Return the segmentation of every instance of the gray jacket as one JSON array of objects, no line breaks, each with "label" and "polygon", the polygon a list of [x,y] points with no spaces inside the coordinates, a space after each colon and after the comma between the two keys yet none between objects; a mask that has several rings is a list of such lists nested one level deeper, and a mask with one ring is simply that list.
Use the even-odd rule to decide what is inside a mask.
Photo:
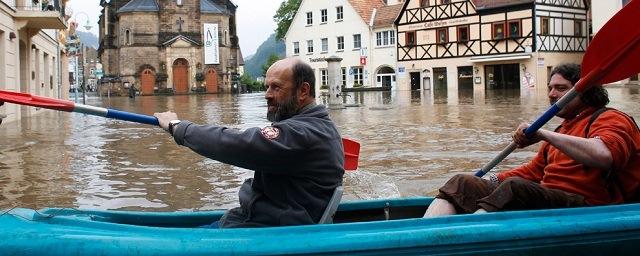
[{"label": "gray jacket", "polygon": [[325,107],[313,104],[304,108],[300,113],[288,119],[278,122],[264,128],[251,128],[244,131],[213,125],[197,125],[187,121],[181,122],[174,132],[174,139],[180,145],[188,147],[199,154],[215,160],[255,171],[253,178],[245,181],[239,192],[240,207],[228,210],[220,221],[220,227],[252,227],[297,225],[317,223],[321,217],[336,187],[341,185],[344,172],[344,155],[341,138]]}]

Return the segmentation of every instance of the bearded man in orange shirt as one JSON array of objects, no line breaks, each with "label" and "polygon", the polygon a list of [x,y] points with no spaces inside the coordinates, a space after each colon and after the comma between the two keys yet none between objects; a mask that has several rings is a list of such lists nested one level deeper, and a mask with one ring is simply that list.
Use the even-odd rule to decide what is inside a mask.
[{"label": "bearded man in orange shirt", "polygon": [[[514,142],[521,148],[543,141],[542,145],[536,156],[529,162],[512,170],[490,175],[488,179],[479,178],[472,175],[456,175],[446,182],[426,212],[424,217],[429,217],[462,213],[489,212],[509,210],[540,209],[615,204],[637,200],[640,186],[640,132],[633,118],[617,110],[605,107],[609,102],[608,94],[602,86],[594,86],[577,97],[555,115],[564,119],[560,127],[553,131],[540,129],[531,137],[525,136],[524,131],[529,125],[525,123],[519,125],[513,135]],[[548,86],[550,103],[555,103],[573,87],[580,77],[580,66],[573,64],[565,64],[553,68]]]}]

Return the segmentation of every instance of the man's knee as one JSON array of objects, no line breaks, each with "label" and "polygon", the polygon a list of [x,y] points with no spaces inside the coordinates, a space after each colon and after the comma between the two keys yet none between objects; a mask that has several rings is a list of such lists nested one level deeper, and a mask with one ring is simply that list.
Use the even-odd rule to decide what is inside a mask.
[{"label": "man's knee", "polygon": [[517,197],[522,196],[529,194],[533,184],[533,182],[523,178],[519,177],[509,177],[500,183],[496,189],[496,191],[510,191],[509,193]]}]

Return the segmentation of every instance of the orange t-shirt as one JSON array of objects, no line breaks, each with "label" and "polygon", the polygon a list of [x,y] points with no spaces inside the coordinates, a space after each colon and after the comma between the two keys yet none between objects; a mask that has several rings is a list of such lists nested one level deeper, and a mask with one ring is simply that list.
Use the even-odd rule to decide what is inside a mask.
[{"label": "orange t-shirt", "polygon": [[[586,166],[572,159],[558,149],[548,143],[544,142],[537,154],[531,161],[517,168],[498,174],[498,179],[502,181],[508,177],[517,176],[540,183],[544,187],[561,190],[584,196],[587,203],[593,205],[621,203],[632,198],[640,186],[640,132],[635,124],[627,115],[615,109],[611,109],[602,113],[590,126],[588,138],[599,137],[611,152],[613,160],[611,178],[607,178],[609,171]],[[597,109],[589,108],[574,118],[563,122],[558,133],[581,137],[585,136],[586,127],[592,114]],[[547,159],[545,160],[545,149]]]}]

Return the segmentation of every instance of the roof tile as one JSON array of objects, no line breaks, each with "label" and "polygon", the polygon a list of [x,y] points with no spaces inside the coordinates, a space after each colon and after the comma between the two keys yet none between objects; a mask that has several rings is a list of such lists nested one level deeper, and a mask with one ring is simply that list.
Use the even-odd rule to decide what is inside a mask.
[{"label": "roof tile", "polygon": [[385,3],[381,0],[347,0],[350,4],[356,11],[364,21],[367,25],[370,22],[373,9],[379,9],[384,6],[385,6]]},{"label": "roof tile", "polygon": [[403,7],[403,4],[395,4],[397,5],[384,6],[377,10],[374,20],[374,27],[380,27],[393,25],[396,18],[397,18]]}]

